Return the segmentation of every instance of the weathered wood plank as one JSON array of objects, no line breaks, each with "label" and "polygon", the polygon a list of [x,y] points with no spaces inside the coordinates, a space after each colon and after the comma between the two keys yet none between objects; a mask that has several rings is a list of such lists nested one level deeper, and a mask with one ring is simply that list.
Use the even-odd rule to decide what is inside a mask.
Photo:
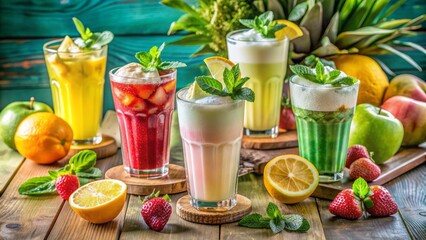
[{"label": "weathered wood plank", "polygon": [[294,213],[303,215],[307,219],[311,226],[310,230],[306,233],[297,233],[284,231],[278,234],[274,234],[270,229],[254,229],[242,227],[239,227],[237,223],[226,224],[221,226],[221,239],[283,239],[326,239],[323,231],[320,217],[317,210],[315,199],[309,198],[297,204],[289,205],[279,203],[268,194],[263,184],[263,178],[264,177],[252,174],[248,174],[239,178],[238,193],[249,198],[252,202],[253,213],[259,213],[265,216],[266,212],[266,208],[269,202],[272,202],[276,204],[284,214]]},{"label": "weathered wood plank", "polygon": [[426,181],[426,163],[420,166],[384,185],[390,192],[397,203],[399,208],[399,211],[411,233],[414,239],[424,239],[426,235],[426,187],[425,189]]},{"label": "weathered wood plank", "polygon": [[317,199],[318,208],[320,213],[325,234],[327,239],[369,239],[399,239],[403,240],[410,239],[410,236],[399,214],[396,214],[388,217],[380,218],[367,217],[356,220],[347,220],[333,215],[329,212],[328,208],[331,202],[326,200]]},{"label": "weathered wood plank", "polygon": [[1,139],[0,142],[0,198],[7,187],[9,183],[22,163],[24,159],[24,157],[22,156],[17,152],[8,147]]},{"label": "weathered wood plank", "polygon": [[161,232],[156,232],[150,229],[145,223],[141,215],[141,208],[142,206],[141,201],[138,196],[132,195],[130,199],[120,239],[154,239],[158,240],[165,239],[183,240],[198,239],[219,239],[219,225],[205,225],[188,222],[178,217],[175,211],[176,209],[176,201],[187,193],[178,194],[170,195],[172,202],[173,211],[169,222]]},{"label": "weathered wood plank", "polygon": [[[54,221],[53,226],[49,234],[47,239],[117,239],[120,233],[120,229],[123,223],[126,212],[128,199],[127,199],[126,203],[121,212],[113,221],[103,224],[92,224],[76,215],[70,207],[68,202],[64,200],[64,204],[56,220]],[[100,168],[103,173],[104,173],[110,168],[117,165],[122,164],[121,155],[120,151],[113,156],[106,158],[97,160],[96,167]]]},{"label": "weathered wood plank", "polygon": [[81,20],[94,31],[100,31],[109,30],[116,34],[166,34],[169,28],[171,22],[176,20],[183,13],[174,9],[159,4],[159,1],[119,1],[115,0],[67,1],[49,0],[33,2],[34,1],[24,1],[2,0],[0,3],[0,22],[2,29],[0,32],[0,37],[54,37],[77,33],[72,20],[74,16]]},{"label": "weathered wood plank", "polygon": [[3,194],[0,198],[0,239],[44,239],[48,231],[58,212],[61,210],[63,203],[62,199],[56,194],[33,197],[19,195],[18,190],[19,186],[31,177],[42,176],[46,176],[48,170],[56,169],[64,166],[66,162],[62,161],[52,165],[39,165],[29,160],[25,160],[17,173],[8,186]]}]

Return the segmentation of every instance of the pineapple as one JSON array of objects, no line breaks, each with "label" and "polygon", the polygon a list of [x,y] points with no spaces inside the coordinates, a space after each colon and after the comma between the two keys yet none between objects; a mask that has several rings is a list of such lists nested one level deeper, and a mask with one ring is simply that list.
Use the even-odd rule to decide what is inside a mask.
[{"label": "pineapple", "polygon": [[[280,18],[285,18],[298,24],[304,33],[303,37],[296,39],[292,42],[292,53],[291,57],[294,62],[300,62],[311,54],[321,58],[325,58],[338,55],[356,53],[364,55],[371,55],[387,53],[392,53],[401,57],[420,71],[423,69],[409,56],[397,50],[394,46],[407,46],[418,50],[426,54],[426,50],[419,45],[411,42],[396,41],[397,37],[412,36],[417,34],[413,31],[421,28],[421,23],[425,20],[426,15],[422,15],[412,19],[406,19],[388,20],[387,17],[402,5],[407,0],[400,0],[392,5],[389,4],[390,0],[306,0],[302,1],[298,0],[268,0],[266,4],[257,5],[260,10],[271,10]],[[392,72],[383,63],[378,61],[382,68],[392,75]]]}]

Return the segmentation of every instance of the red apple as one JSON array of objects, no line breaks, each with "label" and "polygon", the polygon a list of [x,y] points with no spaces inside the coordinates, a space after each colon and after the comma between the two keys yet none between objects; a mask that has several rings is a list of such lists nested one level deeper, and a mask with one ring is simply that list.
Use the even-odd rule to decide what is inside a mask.
[{"label": "red apple", "polygon": [[403,126],[404,130],[404,136],[402,144],[403,146],[417,145],[426,141],[426,102],[418,101],[407,97],[401,96],[394,96],[384,102],[381,108],[388,111],[393,114],[396,118],[400,120]]},{"label": "red apple", "polygon": [[296,129],[296,125],[295,118],[294,114],[291,108],[290,98],[289,98],[286,96],[282,96],[281,111],[279,123],[279,128],[282,129],[288,130],[292,130]]},{"label": "red apple", "polygon": [[384,97],[384,101],[394,96],[403,96],[411,98],[419,101],[426,102],[426,82],[415,76],[410,74],[403,74],[399,75],[392,79]]}]

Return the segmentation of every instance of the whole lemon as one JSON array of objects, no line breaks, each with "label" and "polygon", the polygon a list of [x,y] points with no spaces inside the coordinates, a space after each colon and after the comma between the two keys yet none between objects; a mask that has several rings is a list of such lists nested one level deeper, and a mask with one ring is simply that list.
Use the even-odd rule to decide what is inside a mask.
[{"label": "whole lemon", "polygon": [[357,104],[367,103],[371,104],[375,106],[380,106],[384,95],[386,90],[389,85],[389,81],[385,73],[377,62],[373,59],[367,56],[361,55],[342,55],[333,59],[337,69],[341,70],[348,75],[360,80],[360,84],[357,102]]},{"label": "whole lemon", "polygon": [[17,150],[23,156],[40,164],[51,164],[63,158],[68,154],[73,138],[73,133],[71,127],[66,121],[52,113],[48,112],[37,112],[39,113],[34,113],[24,118],[18,126],[14,137]]}]

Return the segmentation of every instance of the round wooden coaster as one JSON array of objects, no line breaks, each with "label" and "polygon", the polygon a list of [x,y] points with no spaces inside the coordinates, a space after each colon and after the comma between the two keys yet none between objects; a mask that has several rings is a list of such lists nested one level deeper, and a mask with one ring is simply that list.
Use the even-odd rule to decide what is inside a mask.
[{"label": "round wooden coaster", "polygon": [[223,212],[216,212],[200,211],[194,208],[190,204],[190,200],[189,195],[184,196],[179,199],[176,204],[176,212],[178,216],[187,221],[204,224],[221,224],[239,221],[241,219],[252,211],[251,201],[247,198],[241,195],[237,195],[237,205],[229,211]]},{"label": "round wooden coaster", "polygon": [[187,190],[185,170],[182,166],[171,164],[169,164],[169,174],[161,178],[155,179],[149,179],[132,177],[124,170],[123,165],[117,166],[110,169],[105,173],[105,178],[114,179],[120,180],[126,183],[128,188],[127,192],[130,194],[139,195],[149,195],[154,189],[162,194],[171,194],[183,192]]},{"label": "round wooden coaster", "polygon": [[70,158],[74,155],[83,150],[91,150],[97,153],[97,159],[100,159],[108,157],[114,155],[117,151],[118,147],[113,137],[111,137],[103,134],[101,143],[93,145],[71,145],[70,151],[66,157],[66,158]]},{"label": "round wooden coaster", "polygon": [[253,137],[249,137],[245,135],[243,136],[242,141],[242,148],[251,149],[258,149],[262,150],[279,149],[296,147],[298,146],[297,133],[296,131],[289,131],[287,132],[283,132],[278,134],[277,138],[271,138]]}]

